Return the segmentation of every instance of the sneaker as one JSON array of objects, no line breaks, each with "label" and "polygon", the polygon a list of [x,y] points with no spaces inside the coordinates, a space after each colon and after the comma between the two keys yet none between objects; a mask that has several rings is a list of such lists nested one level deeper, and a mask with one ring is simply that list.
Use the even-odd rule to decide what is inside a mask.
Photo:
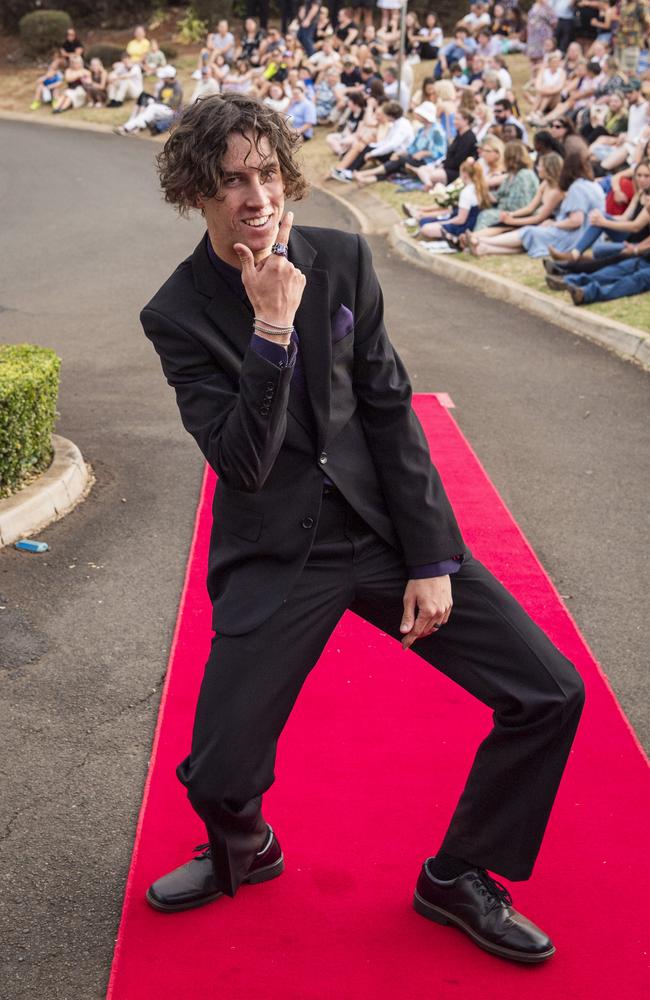
[{"label": "sneaker", "polygon": [[39,100],[34,100],[30,105],[30,111],[34,111],[40,109],[41,105],[41,101]]},{"label": "sneaker", "polygon": [[331,178],[344,183],[350,183],[353,179],[353,175],[352,170],[340,168],[333,168],[330,173]]}]

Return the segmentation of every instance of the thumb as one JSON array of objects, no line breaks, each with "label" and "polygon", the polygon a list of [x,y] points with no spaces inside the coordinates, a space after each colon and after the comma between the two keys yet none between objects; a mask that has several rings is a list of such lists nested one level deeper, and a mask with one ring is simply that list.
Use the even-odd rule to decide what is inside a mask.
[{"label": "thumb", "polygon": [[251,249],[244,244],[240,243],[236,243],[232,248],[239,259],[242,267],[242,278],[246,279],[255,273],[254,258]]},{"label": "thumb", "polygon": [[406,633],[412,629],[414,622],[414,598],[404,599],[404,611],[400,627],[400,633]]}]

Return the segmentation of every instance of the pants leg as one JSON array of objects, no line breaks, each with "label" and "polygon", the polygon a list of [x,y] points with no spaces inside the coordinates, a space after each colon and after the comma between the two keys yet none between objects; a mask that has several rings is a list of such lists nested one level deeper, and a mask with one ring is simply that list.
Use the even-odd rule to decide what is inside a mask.
[{"label": "pants leg", "polygon": [[[527,879],[532,870],[578,723],[584,699],[583,683],[572,664],[562,655],[517,602],[478,560],[471,558],[451,577],[454,605],[449,622],[435,634],[417,643],[413,650],[493,710],[494,727],[480,746],[443,842],[443,850],[514,880]],[[360,580],[352,610],[398,640],[405,575],[395,555],[385,546],[383,552],[375,551],[358,569]]]},{"label": "pants leg", "polygon": [[629,256],[619,262],[610,264],[593,273],[567,274],[564,279],[567,283],[583,288],[585,304],[600,301],[610,301],[618,298],[639,294],[650,289],[650,261],[643,257]]},{"label": "pants leg", "polygon": [[317,661],[328,638],[351,599],[351,545],[345,534],[347,508],[324,498],[314,548],[301,577],[280,610],[258,628],[240,637],[216,636],[208,659],[197,705],[190,756],[178,766],[177,775],[187,789],[190,802],[206,824],[218,883],[223,892],[233,896],[265,838],[266,826],[261,814],[261,796],[273,783],[277,741],[308,673]]}]

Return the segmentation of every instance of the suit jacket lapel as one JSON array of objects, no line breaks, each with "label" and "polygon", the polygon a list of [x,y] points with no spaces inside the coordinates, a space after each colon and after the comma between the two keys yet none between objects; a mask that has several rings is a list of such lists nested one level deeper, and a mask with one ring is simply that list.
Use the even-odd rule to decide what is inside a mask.
[{"label": "suit jacket lapel", "polygon": [[322,451],[325,443],[330,412],[331,360],[331,334],[329,292],[329,281],[327,271],[312,266],[315,250],[302,234],[294,229],[290,236],[289,255],[293,264],[306,275],[306,285],[301,302],[295,318],[295,324],[300,340],[300,350],[308,393],[316,425],[318,452]]}]

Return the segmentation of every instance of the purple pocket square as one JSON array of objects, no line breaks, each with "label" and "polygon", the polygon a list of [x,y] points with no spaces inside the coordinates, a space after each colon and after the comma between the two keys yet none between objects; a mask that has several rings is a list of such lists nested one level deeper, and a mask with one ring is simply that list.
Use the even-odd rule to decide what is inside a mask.
[{"label": "purple pocket square", "polygon": [[338,309],[332,320],[332,343],[336,343],[352,332],[354,325],[354,319],[352,311],[346,306],[341,304]]}]

